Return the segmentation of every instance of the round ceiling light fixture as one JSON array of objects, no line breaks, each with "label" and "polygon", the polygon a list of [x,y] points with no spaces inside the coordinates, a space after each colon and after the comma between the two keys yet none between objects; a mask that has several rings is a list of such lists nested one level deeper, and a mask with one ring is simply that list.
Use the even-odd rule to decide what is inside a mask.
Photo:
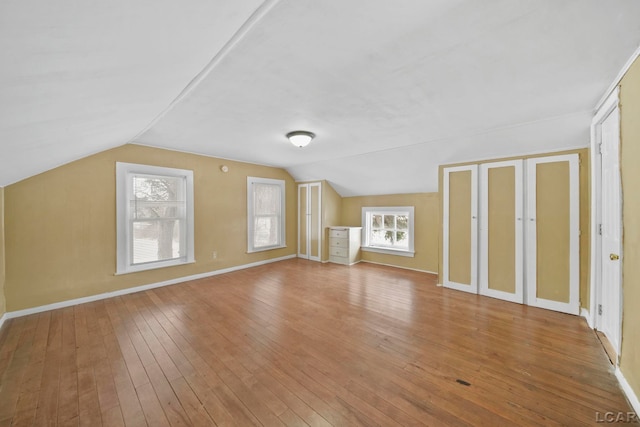
[{"label": "round ceiling light fixture", "polygon": [[293,145],[301,148],[307,146],[312,140],[315,136],[313,132],[298,130],[300,131],[295,131],[289,132],[286,136]]}]

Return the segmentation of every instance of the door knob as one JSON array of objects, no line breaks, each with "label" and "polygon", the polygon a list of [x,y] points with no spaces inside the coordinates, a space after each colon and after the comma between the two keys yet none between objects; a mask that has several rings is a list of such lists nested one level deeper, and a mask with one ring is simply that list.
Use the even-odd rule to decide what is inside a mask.
[{"label": "door knob", "polygon": [[609,257],[610,257],[610,260],[617,260],[619,259],[619,255],[611,253]]}]

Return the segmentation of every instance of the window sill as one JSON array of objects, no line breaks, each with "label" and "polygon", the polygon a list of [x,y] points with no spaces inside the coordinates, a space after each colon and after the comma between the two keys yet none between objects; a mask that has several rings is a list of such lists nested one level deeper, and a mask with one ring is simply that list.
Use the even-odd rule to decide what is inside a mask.
[{"label": "window sill", "polygon": [[253,253],[261,252],[278,249],[282,249],[288,247],[285,245],[280,245],[278,246],[271,246],[262,248],[252,249],[248,250],[247,252],[248,254]]},{"label": "window sill", "polygon": [[394,249],[366,246],[362,246],[361,249],[362,251],[379,253],[398,256],[411,257],[413,258],[415,255],[415,251]]},{"label": "window sill", "polygon": [[192,264],[196,262],[194,259],[192,260],[174,260],[170,261],[144,264],[139,265],[130,267],[126,269],[120,271],[116,271],[115,276],[145,271],[158,269],[168,267]]}]

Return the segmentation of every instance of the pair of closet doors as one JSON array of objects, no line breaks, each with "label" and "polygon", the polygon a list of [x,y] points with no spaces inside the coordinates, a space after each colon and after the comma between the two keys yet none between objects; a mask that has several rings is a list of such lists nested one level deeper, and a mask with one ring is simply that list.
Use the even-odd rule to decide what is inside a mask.
[{"label": "pair of closet doors", "polygon": [[579,159],[577,154],[571,154],[443,168],[443,286],[523,304],[579,315]]},{"label": "pair of closet doors", "polygon": [[322,185],[319,181],[315,183],[308,183],[298,184],[298,257],[315,261],[321,261],[322,249],[322,211],[321,207],[322,193]]}]

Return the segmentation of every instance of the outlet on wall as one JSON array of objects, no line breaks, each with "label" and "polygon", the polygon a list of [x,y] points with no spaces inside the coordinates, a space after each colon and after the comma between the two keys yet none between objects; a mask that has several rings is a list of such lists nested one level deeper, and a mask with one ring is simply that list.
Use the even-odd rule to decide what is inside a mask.
[{"label": "outlet on wall", "polygon": [[212,259],[217,259],[217,251],[213,251],[212,255]]}]

